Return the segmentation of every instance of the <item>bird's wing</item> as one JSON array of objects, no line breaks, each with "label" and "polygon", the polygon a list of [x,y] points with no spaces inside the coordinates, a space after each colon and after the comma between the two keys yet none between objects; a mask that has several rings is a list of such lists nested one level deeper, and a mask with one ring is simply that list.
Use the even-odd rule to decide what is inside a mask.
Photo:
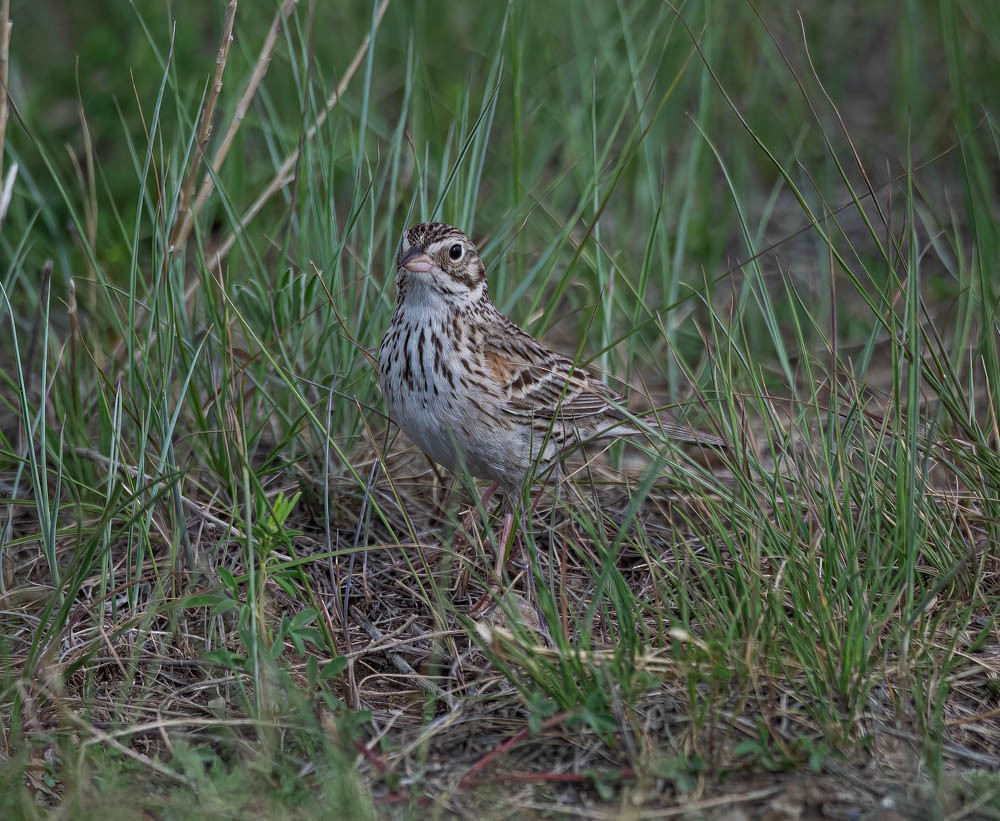
[{"label": "bird's wing", "polygon": [[512,415],[549,419],[557,417],[564,421],[578,421],[588,417],[604,415],[608,420],[623,419],[620,407],[624,400],[620,394],[592,377],[586,370],[541,344],[504,318],[503,326],[487,336],[485,342],[486,361],[492,374],[507,397],[503,410]]},{"label": "bird's wing", "polygon": [[[596,379],[569,359],[547,348],[504,317],[498,314],[494,329],[485,336],[485,353],[487,366],[505,398],[501,409],[509,415],[546,420],[557,418],[560,422],[619,431],[624,429],[614,424],[619,420],[625,422],[628,417],[621,411],[625,400],[619,393]],[[631,432],[638,432],[645,425],[675,440],[710,446],[726,447],[726,442],[715,435],[694,429],[675,419],[670,410],[642,415],[637,426],[626,423]]]}]

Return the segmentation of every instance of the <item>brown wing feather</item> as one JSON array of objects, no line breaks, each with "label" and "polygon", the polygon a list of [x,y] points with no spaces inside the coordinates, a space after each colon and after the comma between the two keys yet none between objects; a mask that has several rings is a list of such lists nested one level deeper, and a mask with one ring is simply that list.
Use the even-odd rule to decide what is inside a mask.
[{"label": "brown wing feather", "polygon": [[[621,409],[625,400],[618,392],[592,377],[586,370],[541,344],[499,313],[493,331],[485,338],[486,358],[494,377],[506,395],[505,411],[510,415],[548,420],[556,418],[563,422],[578,424],[590,419],[603,428],[614,421],[627,419]],[[640,422],[676,440],[704,445],[726,447],[725,441],[712,434],[696,430],[675,420],[672,413],[663,411],[640,416]]]},{"label": "brown wing feather", "polygon": [[485,340],[487,362],[507,396],[506,412],[514,415],[550,419],[556,416],[567,421],[602,415],[610,419],[624,418],[617,406],[624,402],[620,394],[592,377],[586,370],[544,346],[504,318],[499,328]]}]

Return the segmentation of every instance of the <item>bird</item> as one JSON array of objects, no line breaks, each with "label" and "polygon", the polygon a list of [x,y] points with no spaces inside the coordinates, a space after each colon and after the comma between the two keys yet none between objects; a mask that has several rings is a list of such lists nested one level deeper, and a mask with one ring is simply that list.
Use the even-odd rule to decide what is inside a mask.
[{"label": "bird", "polygon": [[[656,433],[673,440],[724,448],[725,440],[666,418],[662,412],[638,417],[624,410],[625,398],[571,359],[543,345],[502,313],[489,296],[486,270],[476,245],[462,230],[442,222],[428,222],[412,226],[403,233],[395,263],[396,306],[378,352],[378,378],[389,416],[428,457],[451,471],[491,481],[510,499],[517,498],[530,479],[551,476],[566,452],[587,442]],[[503,530],[509,536],[510,519]]]}]

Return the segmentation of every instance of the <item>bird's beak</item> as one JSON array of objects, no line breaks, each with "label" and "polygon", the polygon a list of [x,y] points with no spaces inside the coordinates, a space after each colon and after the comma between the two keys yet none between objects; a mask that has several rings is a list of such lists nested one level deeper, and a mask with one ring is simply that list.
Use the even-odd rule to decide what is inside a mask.
[{"label": "bird's beak", "polygon": [[413,273],[426,274],[431,272],[433,265],[431,258],[426,254],[421,246],[417,245],[412,245],[403,256],[400,261],[400,266]]}]

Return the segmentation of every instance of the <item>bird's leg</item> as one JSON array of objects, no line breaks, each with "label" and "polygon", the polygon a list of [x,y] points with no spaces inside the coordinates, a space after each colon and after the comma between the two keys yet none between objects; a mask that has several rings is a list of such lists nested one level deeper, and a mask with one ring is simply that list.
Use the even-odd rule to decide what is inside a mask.
[{"label": "bird's leg", "polygon": [[513,527],[513,512],[508,505],[505,504],[506,510],[504,516],[504,522],[498,546],[496,567],[495,574],[498,579],[502,579],[502,574],[507,562],[508,555],[508,544],[510,540]]},{"label": "bird's leg", "polygon": [[471,534],[478,530],[475,525],[475,515],[484,513],[487,505],[499,487],[499,483],[494,483],[481,494],[475,510],[469,509],[466,513],[462,515],[461,528],[456,535],[461,541],[462,544],[467,544],[472,541]]},{"label": "bird's leg", "polygon": [[[503,580],[503,573],[509,560],[515,552],[511,547],[516,535],[513,528],[514,516],[509,496],[505,496],[504,503],[504,521],[497,547],[497,557],[495,567],[494,576],[482,598],[470,609],[469,614],[475,618],[486,611],[490,603],[491,595],[499,590]],[[488,490],[484,496],[487,500],[496,491],[496,485]],[[523,515],[521,520],[523,525]]]},{"label": "bird's leg", "polygon": [[[543,635],[550,645],[554,644],[545,613],[538,592],[535,572],[538,567],[536,541],[535,546],[536,554],[532,563],[532,555],[529,555],[527,548],[524,549],[525,557],[527,604],[533,608],[539,632]],[[554,514],[558,500],[558,493],[562,475],[557,466],[552,474],[556,483],[556,493],[555,498],[556,504],[553,508]],[[530,510],[532,517],[536,513],[543,494],[543,489],[539,488],[531,506]],[[522,533],[527,533],[527,528],[524,514],[522,511],[521,518]],[[551,533],[556,532],[552,527]],[[564,573],[565,568],[561,568]]]},{"label": "bird's leg", "polygon": [[479,509],[485,509],[486,504],[487,504],[500,487],[499,483],[494,483],[480,496],[479,505]]}]

